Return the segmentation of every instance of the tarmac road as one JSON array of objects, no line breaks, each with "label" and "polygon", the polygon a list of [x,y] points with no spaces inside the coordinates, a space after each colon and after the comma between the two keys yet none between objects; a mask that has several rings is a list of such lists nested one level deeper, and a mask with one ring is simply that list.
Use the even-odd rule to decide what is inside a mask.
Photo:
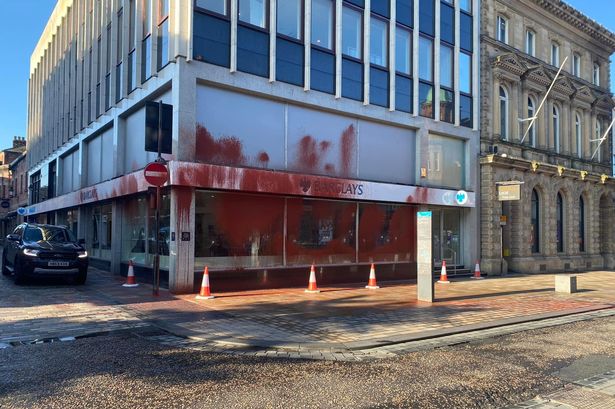
[{"label": "tarmac road", "polygon": [[394,358],[364,362],[317,361],[217,354],[165,346],[137,335],[138,329],[73,341],[21,346],[0,349],[0,408],[247,408],[378,408],[401,407],[432,408],[495,408],[513,404],[559,390],[570,381],[598,374],[615,368],[615,316],[486,339],[468,344],[411,353]]}]

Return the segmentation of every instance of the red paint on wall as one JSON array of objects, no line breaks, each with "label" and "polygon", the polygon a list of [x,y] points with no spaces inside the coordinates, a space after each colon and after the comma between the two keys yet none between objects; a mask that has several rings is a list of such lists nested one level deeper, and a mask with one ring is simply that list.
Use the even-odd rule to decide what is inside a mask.
[{"label": "red paint on wall", "polygon": [[353,159],[355,158],[356,150],[356,131],[353,124],[351,124],[344,130],[341,136],[341,149],[340,153],[341,157],[341,171],[340,176],[345,177],[350,177],[352,170]]},{"label": "red paint on wall", "polygon": [[246,158],[243,152],[243,146],[241,141],[235,136],[225,136],[216,140],[204,126],[197,124],[196,131],[196,148],[195,157],[197,161],[232,166],[241,166],[246,164]]}]

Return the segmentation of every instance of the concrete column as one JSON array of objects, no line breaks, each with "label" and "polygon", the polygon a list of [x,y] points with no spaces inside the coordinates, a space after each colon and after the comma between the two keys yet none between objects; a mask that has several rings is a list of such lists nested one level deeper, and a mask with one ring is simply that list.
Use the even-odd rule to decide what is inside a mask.
[{"label": "concrete column", "polygon": [[111,272],[115,275],[120,275],[121,271],[122,241],[123,213],[123,204],[121,200],[117,199],[112,202],[112,231],[111,254]]},{"label": "concrete column", "polygon": [[194,279],[194,251],[195,229],[195,190],[190,187],[182,187],[174,186],[171,190],[171,215],[170,225],[171,237],[175,234],[175,241],[171,240],[170,244],[169,269],[169,290],[173,293],[188,293],[193,291]]},{"label": "concrete column", "polygon": [[[454,98],[454,124],[459,127],[460,123],[460,103],[459,80],[459,64],[460,42],[460,7],[459,2],[454,2],[454,25],[455,29],[454,36],[455,41],[453,57],[453,76]],[[472,85],[476,81],[473,75],[471,75]]]},{"label": "concrete column", "polygon": [[396,83],[396,11],[395,2],[391,2],[390,12],[389,35],[389,49],[388,53],[389,61],[389,111],[395,111]]},{"label": "concrete column", "polygon": [[[196,99],[197,89],[196,80],[192,71],[194,67],[186,62],[186,60],[180,57],[175,65],[176,75],[173,76],[172,89],[173,121],[173,139],[172,148],[173,154],[176,160],[193,162],[195,157],[196,143]],[[215,103],[215,101],[208,101],[208,103]]]},{"label": "concrete column", "polygon": [[270,0],[269,11],[270,13],[269,20],[269,81],[270,83],[275,82],[276,78],[276,51],[277,29],[277,23],[276,19],[277,13],[277,0]]},{"label": "concrete column", "polygon": [[592,127],[593,125],[591,110],[584,111],[584,118],[583,125],[584,133],[582,142],[583,146],[583,158],[587,159],[591,157],[590,148],[590,144],[589,140],[594,138],[593,133],[594,132]]},{"label": "concrete column", "polygon": [[363,25],[364,23],[363,31],[364,33],[363,48],[364,66],[363,64],[364,72],[364,99],[363,104],[368,106],[370,98],[370,36],[371,0],[365,0],[365,5],[364,18]]},{"label": "concrete column", "polygon": [[335,15],[338,16],[335,20],[335,67],[335,98],[337,99],[341,98],[342,94],[342,14],[343,10],[342,5],[342,0],[335,0]]},{"label": "concrete column", "polygon": [[412,39],[413,43],[412,48],[412,60],[413,98],[413,105],[412,112],[413,116],[417,116],[419,113],[419,69],[418,69],[420,61],[419,60],[419,13],[418,2],[413,9],[413,25],[414,29],[412,31],[413,38]]},{"label": "concrete column", "polygon": [[304,91],[310,91],[311,69],[311,1],[305,1],[304,4],[304,47]]},{"label": "concrete column", "polygon": [[493,111],[492,109],[493,115],[493,132],[495,136],[495,134],[502,135],[500,116],[500,96],[499,92],[500,86],[500,81],[498,77],[494,75],[493,82],[493,100],[492,104]]},{"label": "concrete column", "polygon": [[440,121],[440,40],[441,36],[440,31],[440,1],[435,1],[435,34],[433,50],[434,55],[433,78],[433,92],[432,96],[433,104],[433,113],[435,121]]}]

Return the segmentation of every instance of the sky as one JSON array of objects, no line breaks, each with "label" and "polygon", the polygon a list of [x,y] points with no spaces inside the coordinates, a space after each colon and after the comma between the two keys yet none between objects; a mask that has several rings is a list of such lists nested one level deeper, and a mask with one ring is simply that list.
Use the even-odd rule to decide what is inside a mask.
[{"label": "sky", "polygon": [[[56,0],[0,0],[2,4],[2,12],[5,17],[0,25],[0,55],[5,56],[0,66],[0,149],[10,147],[14,136],[26,136],[27,96],[27,83],[29,75],[29,62],[31,54],[40,36],[55,5]],[[600,23],[615,33],[615,8],[612,0],[565,0],[569,4]],[[612,61],[611,68],[612,90],[615,90],[615,65]]]}]

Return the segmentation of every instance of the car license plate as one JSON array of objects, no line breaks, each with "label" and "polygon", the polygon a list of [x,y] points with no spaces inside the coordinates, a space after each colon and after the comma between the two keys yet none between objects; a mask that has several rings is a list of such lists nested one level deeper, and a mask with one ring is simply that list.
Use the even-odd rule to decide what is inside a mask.
[{"label": "car license plate", "polygon": [[69,262],[67,261],[49,261],[48,264],[49,267],[67,267],[69,266]]}]

